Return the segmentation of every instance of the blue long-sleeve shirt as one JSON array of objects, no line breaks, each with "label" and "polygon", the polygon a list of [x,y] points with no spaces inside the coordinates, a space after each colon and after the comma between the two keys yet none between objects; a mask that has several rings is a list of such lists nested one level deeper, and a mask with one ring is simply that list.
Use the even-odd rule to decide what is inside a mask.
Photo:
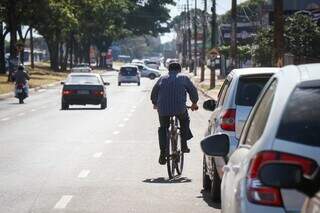
[{"label": "blue long-sleeve shirt", "polygon": [[151,100],[153,104],[157,106],[158,110],[160,116],[170,116],[177,115],[186,111],[187,92],[189,96],[192,103],[197,103],[199,98],[198,93],[196,88],[191,81],[188,76],[175,72],[169,72],[169,74],[161,77],[154,86],[151,93]]}]

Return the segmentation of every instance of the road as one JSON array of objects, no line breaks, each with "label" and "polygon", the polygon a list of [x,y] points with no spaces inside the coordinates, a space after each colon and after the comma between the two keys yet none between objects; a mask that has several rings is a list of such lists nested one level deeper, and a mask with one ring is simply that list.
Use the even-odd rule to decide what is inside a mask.
[{"label": "road", "polygon": [[[15,212],[19,213],[28,212],[36,213],[57,212],[102,212],[123,213],[128,212],[147,213],[154,212],[179,213],[192,212],[213,213],[220,212],[216,204],[209,202],[207,193],[201,193],[202,167],[202,156],[199,144],[205,130],[209,114],[201,109],[197,112],[191,113],[192,127],[195,137],[190,143],[191,153],[186,156],[185,163],[185,169],[182,177],[173,181],[168,181],[166,167],[158,164],[158,152],[157,131],[158,126],[157,113],[153,110],[149,99],[151,88],[155,82],[148,79],[143,79],[140,87],[133,85],[117,86],[116,72],[109,72],[104,75],[104,79],[112,84],[107,88],[108,98],[108,108],[100,111],[99,106],[90,106],[82,107],[73,106],[67,111],[60,111],[60,100],[61,86],[40,91],[27,99],[25,105],[18,105],[16,99],[8,99],[0,102],[0,212],[10,213]],[[200,105],[205,98],[201,97]]]}]

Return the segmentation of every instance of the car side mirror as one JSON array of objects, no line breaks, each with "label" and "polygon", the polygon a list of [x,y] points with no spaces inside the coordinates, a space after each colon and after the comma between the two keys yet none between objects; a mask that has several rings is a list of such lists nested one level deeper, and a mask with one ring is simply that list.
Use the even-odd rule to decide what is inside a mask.
[{"label": "car side mirror", "polygon": [[203,103],[203,108],[208,111],[214,111],[216,107],[216,101],[212,99],[208,100]]},{"label": "car side mirror", "polygon": [[230,144],[228,135],[224,134],[215,134],[217,135],[212,135],[205,138],[200,142],[201,148],[205,155],[212,156],[218,156],[223,157],[227,156],[229,152],[229,148]]},{"label": "car side mirror", "polygon": [[300,183],[302,182],[303,176],[302,168],[298,164],[282,163],[279,162],[275,163],[268,163],[262,166],[259,171],[259,178],[264,185],[273,187],[289,189],[294,189],[299,188]]},{"label": "car side mirror", "polygon": [[63,81],[61,81],[60,84],[63,85],[66,83]]}]

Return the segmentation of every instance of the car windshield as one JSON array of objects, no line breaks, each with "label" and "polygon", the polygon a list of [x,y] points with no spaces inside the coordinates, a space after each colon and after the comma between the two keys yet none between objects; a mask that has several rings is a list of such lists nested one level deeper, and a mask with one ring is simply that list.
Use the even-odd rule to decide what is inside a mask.
[{"label": "car windshield", "polygon": [[284,140],[306,145],[315,146],[320,147],[320,87],[316,88],[299,88],[295,89],[288,102],[281,121],[277,134],[277,138]]},{"label": "car windshield", "polygon": [[94,76],[78,75],[73,75],[75,76],[70,76],[67,81],[67,83],[74,84],[100,84],[98,77]]},{"label": "car windshield", "polygon": [[133,76],[137,75],[137,69],[133,67],[123,67],[122,69],[121,67],[120,73],[121,75],[126,76]]},{"label": "car windshield", "polygon": [[251,107],[255,104],[260,93],[271,76],[272,75],[266,75],[262,76],[254,76],[241,77],[239,80],[237,91],[236,100],[236,105],[246,106],[250,106]]}]

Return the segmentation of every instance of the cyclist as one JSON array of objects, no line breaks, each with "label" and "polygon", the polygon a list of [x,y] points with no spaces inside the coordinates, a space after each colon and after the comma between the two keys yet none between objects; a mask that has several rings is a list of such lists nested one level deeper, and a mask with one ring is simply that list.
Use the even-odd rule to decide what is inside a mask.
[{"label": "cyclist", "polygon": [[170,123],[170,116],[177,116],[179,120],[180,124],[181,140],[181,148],[182,152],[187,153],[191,152],[187,145],[187,140],[189,140],[193,137],[192,133],[190,129],[190,120],[187,109],[186,102],[188,93],[192,103],[191,110],[194,111],[198,109],[198,93],[196,88],[188,77],[188,76],[181,74],[181,64],[174,62],[176,63],[172,63],[168,66],[169,71],[168,75],[162,76],[157,82],[154,86],[151,93],[151,100],[155,109],[158,111],[159,116],[160,126],[158,132],[160,151],[159,163],[163,166],[166,162],[166,155],[167,131],[169,127]]}]

